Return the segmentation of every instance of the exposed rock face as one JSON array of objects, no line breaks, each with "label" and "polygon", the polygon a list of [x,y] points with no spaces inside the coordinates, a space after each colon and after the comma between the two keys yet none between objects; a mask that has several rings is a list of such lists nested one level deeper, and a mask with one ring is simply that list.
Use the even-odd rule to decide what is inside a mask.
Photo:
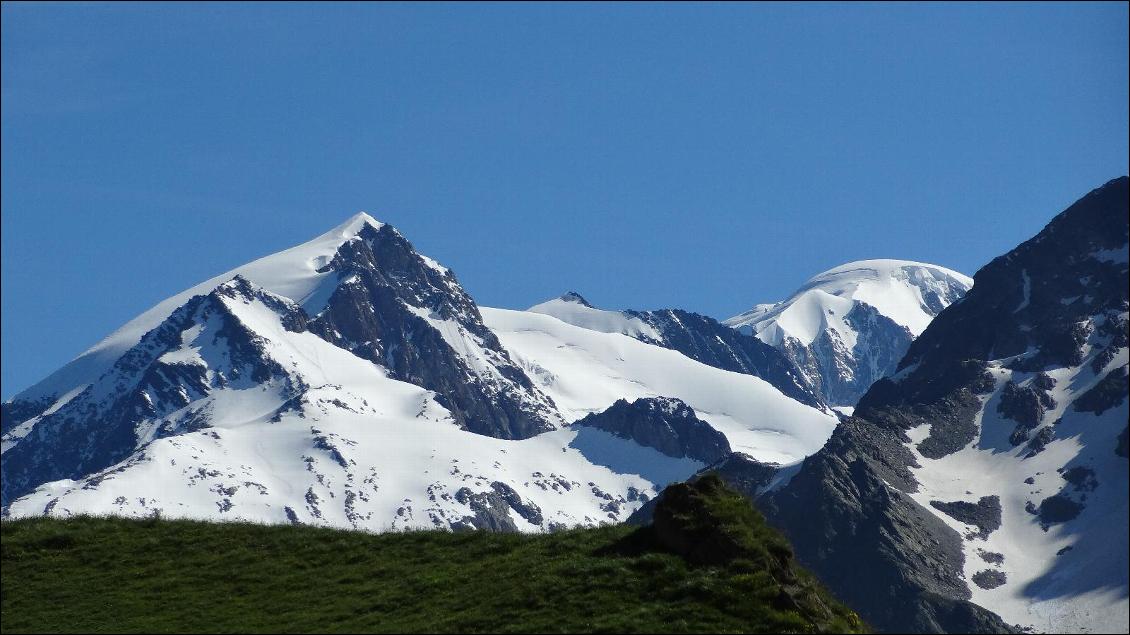
[{"label": "exposed rock face", "polygon": [[760,495],[778,473],[780,466],[774,463],[767,463],[758,461],[747,455],[736,452],[730,454],[718,462],[703,469],[691,479],[692,481],[707,474],[715,474],[725,482],[727,486],[748,498],[753,499]]},{"label": "exposed rock face", "polygon": [[517,492],[504,483],[496,481],[491,484],[491,491],[476,493],[465,487],[456,492],[455,499],[459,502],[466,505],[474,512],[474,516],[468,516],[451,524],[454,530],[475,529],[508,532],[519,531],[517,526],[510,514],[512,510],[532,524],[541,525],[543,520],[540,508],[536,504],[524,502]]},{"label": "exposed rock face", "polygon": [[983,539],[1001,526],[1001,509],[999,496],[983,496],[977,503],[962,501],[947,502],[937,501],[931,501],[930,505],[960,522],[976,526],[979,530],[976,535]]},{"label": "exposed rock face", "polygon": [[679,399],[658,397],[654,398],[642,398],[630,403],[621,399],[602,412],[591,414],[577,421],[573,425],[599,429],[657,450],[665,455],[677,458],[687,457],[710,464],[729,454],[731,450],[725,436],[698,418],[693,410]]},{"label": "exposed rock face", "polygon": [[[769,520],[791,539],[800,561],[820,575],[823,581],[878,629],[897,632],[994,632],[1011,628],[996,615],[967,601],[972,596],[964,577],[964,539],[937,516],[941,512],[980,529],[965,540],[983,539],[1001,526],[1000,499],[986,494],[976,503],[938,501],[931,511],[911,498],[921,487],[913,470],[920,467],[906,431],[929,430],[913,447],[925,460],[940,461],[979,442],[988,443],[979,424],[991,395],[1001,395],[997,413],[1017,425],[1004,449],[1027,440],[1034,429],[1050,425],[1044,414],[1058,406],[1049,393],[1057,384],[1047,373],[1060,369],[1064,376],[1092,377],[1090,354],[1101,371],[1121,352],[1127,301],[1127,180],[1124,176],[1089,194],[1053,220],[1040,234],[978,271],[972,291],[940,313],[910,346],[894,377],[878,380],[859,401],[853,416],[840,424],[825,448],[809,458],[788,484],[758,500]],[[1028,509],[1044,523],[1061,522],[1078,515],[1083,494],[1069,481],[1061,492]],[[1125,400],[1124,373],[1114,370],[1092,390],[1109,397],[1080,399],[1085,410],[1116,407]],[[1030,448],[1018,448],[1015,458],[984,453],[998,461],[1024,461],[1056,438],[1041,428]],[[971,579],[983,589],[1013,583],[1002,571],[985,570]],[[1087,484],[1086,475],[1064,468],[1064,476]]]},{"label": "exposed rock face", "polygon": [[848,344],[836,330],[824,330],[811,342],[806,345],[795,339],[789,338],[782,343],[781,349],[794,364],[803,369],[817,389],[817,394],[832,405],[852,405],[877,380],[892,373],[914,339],[908,329],[885,316],[869,305],[857,302],[845,316],[845,321],[860,335],[853,344]]},{"label": "exposed rock face", "polygon": [[454,274],[417,254],[407,240],[389,225],[364,227],[355,239],[345,243],[325,269],[336,272],[339,281],[324,310],[310,321],[310,330],[336,345],[388,368],[393,377],[435,391],[439,402],[453,413],[458,424],[471,431],[499,438],[525,438],[552,428],[558,420],[552,400],[537,390],[483,322],[477,306],[456,281]]},{"label": "exposed rock face", "polygon": [[[184,408],[218,388],[259,385],[286,401],[306,389],[264,352],[262,339],[234,315],[229,304],[255,300],[269,305],[281,314],[284,326],[297,332],[305,328],[305,316],[296,305],[255,287],[238,277],[203,296],[195,296],[114,363],[112,370],[55,411],[40,416],[29,434],[4,453],[2,465],[4,505],[44,482],[90,474],[122,461],[146,441],[208,426],[207,413]],[[210,369],[193,359],[169,354],[181,348],[189,333],[226,349],[220,364]]]},{"label": "exposed rock face", "polygon": [[[1012,368],[1036,372],[1048,367],[1078,366],[1084,357],[1082,349],[1087,333],[1097,327],[1116,335],[1126,327],[1119,327],[1120,313],[1126,310],[1126,268],[1103,257],[1108,252],[1124,250],[1128,238],[1125,213],[1127,181],[1124,176],[1089,194],[1052,220],[1043,231],[1004,256],[1000,256],[977,272],[975,285],[963,301],[936,318],[926,333],[913,343],[899,369],[919,365],[918,375],[929,366],[948,363],[953,359],[1002,359],[1015,357]],[[1091,320],[1096,314],[1109,312],[1113,320]],[[1119,348],[1117,340],[1110,345]]]},{"label": "exposed rock face", "polygon": [[994,614],[967,601],[971,595],[962,578],[963,556],[960,535],[903,493],[917,487],[907,467],[915,464],[898,430],[884,429],[855,417],[842,422],[823,451],[805,460],[803,468],[783,489],[767,494],[757,502],[772,524],[781,528],[792,543],[801,563],[813,570],[830,589],[859,612],[864,619],[881,630],[893,632],[1010,632],[1010,628]]},{"label": "exposed rock face", "polygon": [[1014,445],[1018,445],[1028,440],[1030,431],[1039,425],[1046,411],[1055,407],[1055,400],[1035,382],[1031,386],[1020,387],[1014,381],[1010,380],[1003,389],[997,411],[1003,416],[1017,422],[1017,426],[1008,439]]},{"label": "exposed rock face", "polygon": [[625,315],[638,318],[653,328],[662,337],[654,341],[642,335],[639,339],[679,351],[688,357],[717,368],[753,375],[762,378],[788,396],[802,403],[820,408],[827,405],[818,395],[810,379],[784,354],[754,337],[730,328],[709,317],[677,309],[665,309],[653,311],[624,311]]},{"label": "exposed rock face", "polygon": [[981,588],[986,589],[992,589],[1001,586],[1007,582],[1007,575],[1003,572],[991,569],[987,569],[976,572],[971,578],[974,583]]},{"label": "exposed rock face", "polygon": [[1110,372],[1099,382],[1074,402],[1074,409],[1080,412],[1089,412],[1100,416],[1107,410],[1114,408],[1125,400],[1128,389],[1128,365],[1123,366]]}]

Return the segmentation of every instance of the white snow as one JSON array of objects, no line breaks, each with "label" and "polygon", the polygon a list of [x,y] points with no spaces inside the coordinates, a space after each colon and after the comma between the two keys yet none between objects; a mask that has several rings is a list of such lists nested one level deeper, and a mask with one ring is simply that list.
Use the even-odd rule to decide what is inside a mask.
[{"label": "white snow", "polygon": [[[542,510],[545,522],[535,525],[511,512],[520,530],[547,530],[552,523],[571,525],[622,521],[643,502],[629,488],[651,497],[669,481],[685,478],[704,466],[696,461],[674,458],[589,428],[559,430],[521,441],[500,440],[461,430],[428,390],[389,378],[385,370],[310,333],[286,331],[278,315],[262,301],[226,298],[222,300],[237,319],[259,337],[269,356],[309,389],[303,395],[302,412],[278,410],[287,401],[286,381],[236,382],[196,399],[181,412],[208,409],[210,428],[155,440],[156,420],[140,425],[138,451],[118,465],[78,481],[64,480],[45,484],[9,507],[12,516],[89,513],[146,516],[158,509],[163,516],[288,523],[287,506],[301,522],[373,530],[445,527],[475,513],[455,497],[460,488],[489,493],[492,482],[503,482]],[[199,342],[211,340],[218,325],[206,323],[189,327],[181,336],[183,347],[167,357],[174,360],[189,359],[216,368],[227,361],[221,349],[210,350]],[[614,510],[594,489],[615,497],[620,503]]]},{"label": "white snow", "polygon": [[317,301],[324,303],[332,292],[336,274],[332,272],[320,273],[316,270],[324,267],[342,244],[356,236],[367,225],[379,228],[383,225],[362,211],[337,227],[312,240],[292,248],[272,254],[212,278],[166,299],[129,322],[47,378],[17,395],[17,399],[35,400],[67,393],[77,385],[92,382],[107,369],[144,334],[159,324],[194,295],[204,294],[238,274],[273,293],[303,305],[312,316],[320,310]]},{"label": "white snow", "polygon": [[619,399],[661,396],[681,398],[704,420],[727,436],[733,450],[744,452],[759,460],[788,464],[820,449],[836,425],[835,417],[790,399],[759,377],[718,369],[687,358],[679,352],[645,343],[620,333],[607,333],[569,324],[551,316],[530,312],[481,308],[485,324],[494,331],[513,359],[524,369],[538,387],[553,399],[567,422],[604,409]]},{"label": "white snow", "polygon": [[972,279],[958,272],[935,265],[911,261],[886,259],[858,261],[844,264],[814,276],[789,298],[776,304],[759,304],[749,311],[724,321],[728,325],[754,334],[767,343],[778,347],[786,336],[808,346],[825,328],[836,331],[845,342],[854,340],[843,318],[856,301],[865,303],[909,330],[915,336],[920,335],[935,315],[924,302],[923,291],[946,292],[952,284],[967,289],[973,285]]},{"label": "white snow", "polygon": [[[963,535],[974,529],[929,506],[931,500],[976,502],[983,496],[999,495],[1002,508],[1002,527],[985,538],[964,539],[966,579],[973,594],[972,601],[999,614],[1006,622],[1032,627],[1037,632],[1128,632],[1128,619],[1126,529],[1130,521],[1127,461],[1113,452],[1128,417],[1128,401],[1100,415],[1075,411],[1071,404],[1102,377],[1091,372],[1089,359],[1079,366],[1048,371],[1058,384],[1050,392],[1058,405],[1044,414],[1041,426],[1053,426],[1055,437],[1041,453],[1028,458],[1025,443],[1013,448],[1007,439],[1017,422],[1002,418],[997,411],[1000,390],[1009,378],[1024,384],[1032,374],[1014,373],[995,363],[990,370],[997,379],[997,392],[987,397],[976,419],[980,434],[967,448],[936,460],[923,457],[914,446],[929,435],[929,424],[909,431],[909,446],[920,467],[912,470],[921,487],[911,498]],[[1025,510],[1029,502],[1036,505],[1068,484],[1056,470],[1077,464],[1094,470],[1099,487],[1085,494],[1085,508],[1076,519],[1042,529],[1038,517]],[[992,590],[982,589],[971,581],[972,574],[984,569],[998,569],[1007,575],[1007,583]],[[1005,562],[998,568],[981,559],[979,551],[1003,554]],[[1129,361],[1124,347],[1106,367],[1117,369]],[[1031,476],[1033,484],[1023,482]]]},{"label": "white snow", "polygon": [[562,298],[556,298],[530,307],[527,311],[549,315],[567,323],[584,328],[605,333],[618,333],[636,337],[642,336],[661,343],[663,339],[661,334],[639,318],[631,317],[620,312],[597,309],[577,301],[573,301]]}]

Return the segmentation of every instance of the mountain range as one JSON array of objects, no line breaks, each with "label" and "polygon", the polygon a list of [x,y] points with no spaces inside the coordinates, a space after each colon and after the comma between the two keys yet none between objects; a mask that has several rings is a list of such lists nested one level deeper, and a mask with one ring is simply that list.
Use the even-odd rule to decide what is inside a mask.
[{"label": "mountain range", "polygon": [[901,260],[860,260],[815,275],[788,298],[722,321],[679,309],[603,310],[573,291],[521,311],[479,307],[449,269],[417,251],[396,229],[363,213],[309,242],[238,267],[162,301],[2,407],[2,503],[5,516],[104,514],[311,524],[375,531],[430,528],[541,531],[644,519],[667,485],[713,471],[745,494],[792,542],[798,559],[871,624],[883,630],[918,632],[1127,630],[1127,465],[1128,181],[1125,176],[1101,186],[1055,217],[1042,232],[968,277],[940,266]]}]

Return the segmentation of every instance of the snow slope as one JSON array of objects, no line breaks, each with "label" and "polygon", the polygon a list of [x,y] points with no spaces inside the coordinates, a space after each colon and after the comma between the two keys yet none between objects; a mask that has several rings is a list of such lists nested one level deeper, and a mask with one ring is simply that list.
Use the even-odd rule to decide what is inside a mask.
[{"label": "snow slope", "polygon": [[819,449],[835,427],[835,417],[790,399],[758,377],[727,371],[702,364],[672,350],[642,342],[624,334],[599,332],[567,323],[551,316],[530,312],[482,308],[484,321],[497,335],[514,360],[525,369],[542,391],[551,396],[567,422],[609,407],[616,399],[655,396],[677,397],[687,403],[705,421],[726,435],[734,451],[741,451],[765,462],[792,463]]},{"label": "snow slope", "polygon": [[593,307],[578,294],[571,292],[564,295],[530,307],[527,311],[549,315],[567,323],[584,328],[605,333],[620,333],[639,339],[655,341],[662,341],[663,337],[660,333],[641,319],[627,315],[619,311],[604,310]]},{"label": "snow slope", "polygon": [[782,352],[758,339],[726,326],[706,316],[678,309],[665,309],[646,311],[612,311],[595,308],[576,292],[569,292],[559,297],[533,306],[527,311],[551,316],[572,325],[603,333],[622,334],[644,342],[677,351],[694,360],[725,370],[754,375],[766,381],[787,396],[807,405],[828,411],[827,405],[816,393],[807,376]]}]

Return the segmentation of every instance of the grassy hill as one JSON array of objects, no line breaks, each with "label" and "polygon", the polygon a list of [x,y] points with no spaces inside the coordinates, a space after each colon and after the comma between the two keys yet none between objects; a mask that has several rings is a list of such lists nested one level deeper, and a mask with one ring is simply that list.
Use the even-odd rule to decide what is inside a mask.
[{"label": "grassy hill", "polygon": [[612,526],[538,535],[484,533],[415,532],[377,535],[309,527],[96,518],[14,520],[2,522],[2,612],[0,626],[3,632],[371,631],[510,632],[770,632],[857,631],[863,628],[858,618],[815,585],[810,576],[792,565],[790,548],[745,501],[710,477],[669,489],[651,527]]}]

